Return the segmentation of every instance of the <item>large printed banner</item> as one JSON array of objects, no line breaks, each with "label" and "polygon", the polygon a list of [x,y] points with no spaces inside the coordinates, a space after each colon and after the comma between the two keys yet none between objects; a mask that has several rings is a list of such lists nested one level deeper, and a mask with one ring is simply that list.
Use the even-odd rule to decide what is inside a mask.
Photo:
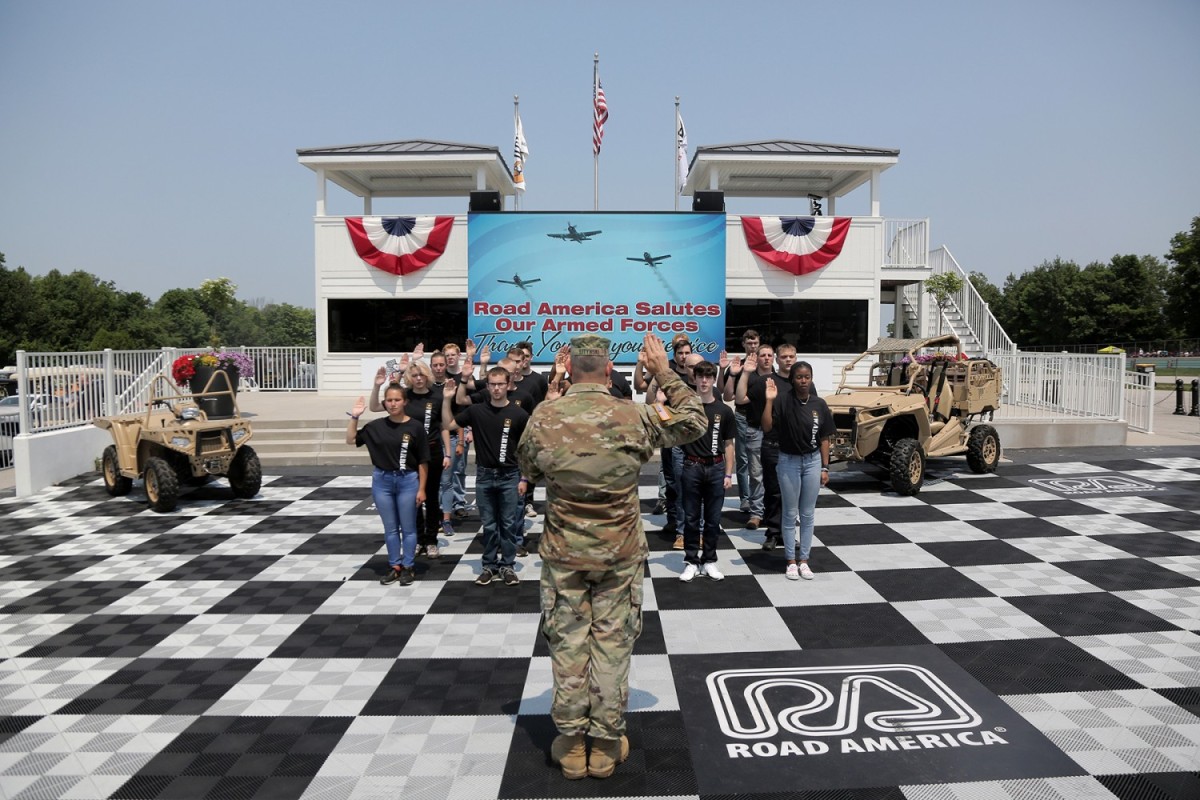
[{"label": "large printed banner", "polygon": [[645,333],[654,332],[667,342],[677,333],[687,333],[694,351],[714,360],[725,342],[725,214],[692,213],[504,213],[471,214],[468,218],[468,332],[477,345],[501,352],[522,339],[533,342],[534,362],[549,363],[559,348],[581,333],[598,332],[612,340],[612,360],[617,363],[634,364]]}]

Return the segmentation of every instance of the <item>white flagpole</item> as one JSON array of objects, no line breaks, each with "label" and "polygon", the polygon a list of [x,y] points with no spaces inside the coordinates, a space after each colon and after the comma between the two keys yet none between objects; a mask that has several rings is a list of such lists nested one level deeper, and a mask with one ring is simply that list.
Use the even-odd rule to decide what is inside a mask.
[{"label": "white flagpole", "polygon": [[[519,147],[517,140],[517,135],[519,120],[519,95],[514,94],[514,153]],[[514,191],[514,210],[520,210],[522,191]],[[524,165],[522,160],[522,173],[524,169]]]},{"label": "white flagpole", "polygon": [[679,211],[679,204],[680,188],[678,185],[678,128],[680,116],[680,96],[675,95],[675,123],[673,133],[673,180],[674,210]]},{"label": "white flagpole", "polygon": [[[599,87],[598,70],[598,50],[594,54],[593,96],[593,127],[595,136],[595,129],[596,101],[598,94]],[[598,183],[598,161],[599,157],[598,148],[594,148],[594,211],[598,211],[598,200],[599,196]]]}]

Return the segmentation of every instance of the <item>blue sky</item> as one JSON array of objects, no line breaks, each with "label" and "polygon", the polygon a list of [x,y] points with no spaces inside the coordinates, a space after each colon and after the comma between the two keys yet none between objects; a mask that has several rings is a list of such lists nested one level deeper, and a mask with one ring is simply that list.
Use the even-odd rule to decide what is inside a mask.
[{"label": "blue sky", "polygon": [[[592,208],[591,95],[592,53],[597,50],[611,114],[601,159],[601,210],[672,210],[674,96],[680,95],[691,146],[779,138],[900,148],[900,163],[882,175],[882,214],[931,218],[932,245],[947,245],[965,268],[999,280],[1059,255],[1082,264],[1121,253],[1162,255],[1200,209],[1200,4],[1192,0],[1041,2],[757,2],[743,8],[704,2],[489,2],[427,3],[164,1],[0,1],[0,253],[36,274],[82,269],[149,296],[223,275],[234,279],[242,298],[312,305],[315,177],[296,162],[296,148],[412,138],[432,138],[499,146],[510,160],[513,94],[518,94],[529,147],[527,211]],[[730,200],[732,213],[806,213],[807,201]],[[465,212],[465,200],[377,204],[376,213]],[[330,213],[360,214],[359,202],[333,187]],[[839,214],[868,213],[862,189],[838,206]]]}]

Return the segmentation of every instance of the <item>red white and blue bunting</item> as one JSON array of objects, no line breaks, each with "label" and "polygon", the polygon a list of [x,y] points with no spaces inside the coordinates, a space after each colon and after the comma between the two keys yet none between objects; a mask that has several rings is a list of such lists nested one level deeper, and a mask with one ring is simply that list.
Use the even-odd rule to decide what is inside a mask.
[{"label": "red white and blue bunting", "polygon": [[776,267],[798,276],[813,272],[827,265],[841,253],[852,218],[826,217],[743,217],[741,218],[747,246],[758,256]]},{"label": "red white and blue bunting", "polygon": [[370,265],[395,275],[406,275],[425,268],[443,254],[453,225],[454,216],[386,217],[347,217],[345,221],[352,242],[359,256]]}]

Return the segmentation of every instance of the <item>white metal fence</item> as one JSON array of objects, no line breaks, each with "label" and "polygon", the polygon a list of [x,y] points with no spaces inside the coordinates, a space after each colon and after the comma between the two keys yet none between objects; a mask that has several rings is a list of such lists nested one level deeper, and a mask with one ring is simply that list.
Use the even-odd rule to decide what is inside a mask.
[{"label": "white metal fence", "polygon": [[1130,429],[1146,433],[1153,433],[1153,417],[1155,393],[1154,372],[1144,373],[1126,371],[1124,375],[1124,417]]},{"label": "white metal fence", "polygon": [[[38,433],[90,424],[94,417],[144,411],[155,376],[162,374],[170,375],[172,362],[181,355],[204,352],[208,349],[163,348],[159,350],[53,353],[30,353],[18,350],[17,371],[6,391],[18,401],[0,417],[0,468],[10,460],[3,454],[11,451],[10,438],[20,433]],[[241,391],[316,391],[315,347],[238,347],[223,349],[241,352],[250,357],[255,366],[254,376],[243,376],[240,384]]]},{"label": "white metal fence", "polygon": [[1002,370],[1004,394],[997,418],[1007,420],[1042,419],[1069,417],[1121,420],[1125,413],[1125,373],[1123,361],[1118,355],[1088,355],[1033,353],[1018,352],[1013,354],[1000,354],[990,357]]},{"label": "white metal fence", "polygon": [[927,266],[928,260],[929,226],[928,219],[902,219],[884,218],[884,240],[887,244],[882,267],[886,269],[893,268],[914,268]]},{"label": "white metal fence", "polygon": [[[953,332],[965,339],[973,339],[981,353],[994,359],[998,355],[1016,353],[1017,347],[993,315],[989,306],[971,283],[968,275],[944,245],[928,254],[928,261],[932,274],[954,273],[963,279],[963,288],[948,298],[945,320],[954,328]],[[917,335],[924,337],[936,335],[939,319],[943,312],[924,291],[924,283],[905,285],[903,292],[905,302],[914,310],[918,309],[923,328]],[[957,312],[953,319],[951,312]]]}]

